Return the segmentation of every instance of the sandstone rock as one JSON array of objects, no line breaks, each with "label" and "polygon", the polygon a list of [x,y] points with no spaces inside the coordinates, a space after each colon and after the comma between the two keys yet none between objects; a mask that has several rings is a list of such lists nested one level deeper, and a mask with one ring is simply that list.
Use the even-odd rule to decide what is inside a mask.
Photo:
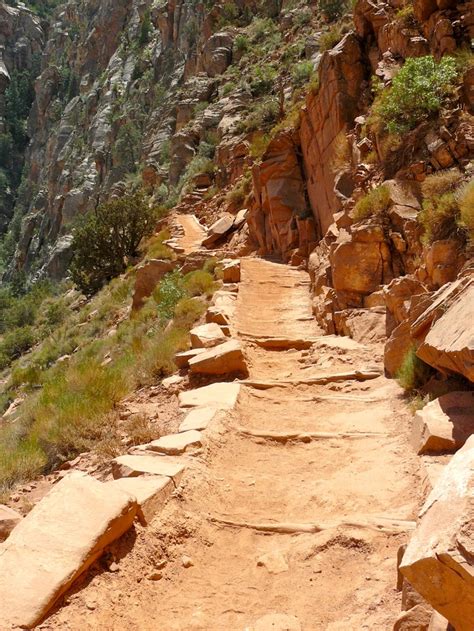
[{"label": "sandstone rock", "polygon": [[174,490],[175,486],[171,478],[156,476],[142,476],[131,478],[121,478],[108,482],[106,485],[121,489],[137,499],[138,509],[137,513],[142,523],[149,524],[153,518],[162,508]]},{"label": "sandstone rock", "polygon": [[196,448],[202,446],[202,436],[200,432],[195,430],[190,430],[181,433],[164,436],[146,445],[146,450],[169,455],[179,455],[185,452],[189,448]]},{"label": "sandstone rock", "polygon": [[245,360],[240,342],[236,340],[231,340],[214,347],[192,359],[189,362],[190,371],[193,373],[222,375],[237,372],[247,374],[248,372]]},{"label": "sandstone rock", "polygon": [[191,342],[193,349],[200,348],[204,348],[206,349],[211,348],[226,341],[226,337],[219,325],[215,323],[210,323],[193,328],[190,332]]},{"label": "sandstone rock", "polygon": [[454,629],[450,626],[448,621],[442,616],[438,612],[434,612],[431,619],[430,624],[427,631],[454,631]]},{"label": "sandstone rock", "polygon": [[232,55],[233,39],[231,34],[227,32],[219,32],[214,34],[206,41],[200,61],[203,69],[210,77],[214,77],[223,73],[232,61]]},{"label": "sandstone rock", "polygon": [[429,403],[421,410],[417,411],[412,429],[412,444],[418,454],[448,452],[453,453],[465,444],[466,440],[474,433],[474,392],[451,392]]},{"label": "sandstone rock", "polygon": [[428,631],[433,609],[427,605],[419,604],[414,607],[401,613],[394,625],[393,631]]},{"label": "sandstone rock", "polygon": [[223,279],[224,283],[236,283],[240,282],[240,260],[232,260],[232,261],[225,263],[223,267]]},{"label": "sandstone rock", "polygon": [[382,256],[381,244],[383,240],[383,236],[374,241],[369,242],[363,241],[356,241],[353,236],[346,233],[340,235],[337,241],[331,246],[330,257],[333,285],[337,291],[347,291],[359,294],[370,294],[377,290],[383,282],[383,272],[384,264]]},{"label": "sandstone rock", "polygon": [[289,567],[286,559],[283,553],[277,550],[270,552],[263,555],[257,560],[257,566],[261,567],[265,567],[270,574],[277,574],[288,571]]},{"label": "sandstone rock", "polygon": [[15,527],[20,523],[22,519],[22,515],[9,507],[4,505],[0,505],[0,542],[4,541],[10,534]]},{"label": "sandstone rock", "polygon": [[179,432],[186,432],[192,430],[205,430],[218,412],[215,408],[207,407],[197,408],[190,411],[185,418],[179,427]]},{"label": "sandstone rock", "polygon": [[458,242],[452,238],[447,240],[435,241],[429,248],[425,256],[427,271],[432,283],[436,287],[440,287],[455,280],[458,272],[464,263]]},{"label": "sandstone rock", "polygon": [[209,248],[226,235],[233,228],[234,222],[234,217],[230,214],[225,214],[219,218],[208,230],[206,238],[203,240],[202,245],[205,247]]},{"label": "sandstone rock", "polygon": [[162,384],[161,384],[165,389],[170,390],[176,389],[176,388],[184,382],[184,378],[182,376],[178,375],[173,375],[171,376],[166,378],[162,380]]},{"label": "sandstone rock", "polygon": [[58,599],[72,584],[101,554],[104,548],[126,532],[132,524],[137,511],[136,501],[130,494],[82,474],[71,474],[58,483],[33,509],[18,525],[0,549],[0,580],[2,625],[6,628],[13,626],[32,628],[40,622]]},{"label": "sandstone rock", "polygon": [[400,369],[407,354],[413,346],[413,341],[410,332],[410,324],[408,319],[397,326],[392,332],[390,337],[387,341],[384,348],[384,366],[387,376],[391,377],[395,377],[397,373]]},{"label": "sandstone rock", "polygon": [[240,390],[240,385],[238,382],[228,383],[216,383],[193,390],[180,393],[179,398],[180,406],[185,408],[188,407],[211,407],[224,410],[231,409],[235,406]]},{"label": "sandstone rock", "polygon": [[417,351],[417,355],[424,361],[438,370],[459,373],[474,383],[474,327],[465,325],[474,321],[474,282],[470,282],[446,311],[434,324]]},{"label": "sandstone rock", "polygon": [[472,532],[473,511],[472,500],[474,489],[474,436],[455,454],[443,471],[435,487],[422,508],[419,517],[419,523],[408,545],[400,567],[401,572],[430,605],[447,618],[457,631],[471,631],[474,618],[474,540]]},{"label": "sandstone rock", "polygon": [[360,309],[349,309],[334,313],[334,320],[338,334],[343,335],[347,335],[356,341],[361,343],[381,341],[385,339],[385,311]]},{"label": "sandstone rock", "polygon": [[182,463],[175,459],[157,455],[125,455],[115,458],[112,462],[112,472],[114,479],[133,477],[145,475],[161,476],[172,479],[175,485],[178,485],[181,478],[184,472],[185,467]]},{"label": "sandstone rock", "polygon": [[175,262],[164,260],[153,259],[137,267],[135,284],[135,288],[132,305],[132,310],[137,311],[142,307],[145,301],[152,293],[165,274],[173,270],[176,266]]},{"label": "sandstone rock", "polygon": [[183,368],[187,368],[189,364],[189,360],[197,356],[202,353],[206,352],[206,348],[197,348],[182,352],[176,354],[174,360],[177,367],[181,369]]}]

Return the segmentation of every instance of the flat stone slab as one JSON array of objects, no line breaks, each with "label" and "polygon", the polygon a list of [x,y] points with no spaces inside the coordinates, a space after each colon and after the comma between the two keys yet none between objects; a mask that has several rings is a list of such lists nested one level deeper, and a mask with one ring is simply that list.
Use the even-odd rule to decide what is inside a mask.
[{"label": "flat stone slab", "polygon": [[175,362],[178,368],[182,369],[183,368],[187,368],[189,364],[189,360],[197,356],[202,353],[206,352],[206,348],[197,348],[178,353],[175,356]]},{"label": "flat stone slab", "polygon": [[190,411],[179,427],[179,432],[184,432],[192,430],[205,430],[218,412],[215,408],[207,407],[197,408]]},{"label": "flat stone slab", "polygon": [[159,476],[138,476],[140,477],[122,478],[110,481],[106,484],[111,487],[121,489],[136,498],[138,505],[138,515],[142,523],[149,524],[155,515],[160,511],[175,489],[175,486],[171,478]]},{"label": "flat stone slab", "polygon": [[189,365],[191,373],[220,375],[238,372],[248,374],[248,370],[242,350],[241,344],[236,340],[230,340],[226,342],[208,350],[204,353],[200,354],[189,361]]},{"label": "flat stone slab", "polygon": [[226,336],[219,325],[215,322],[211,322],[194,328],[190,332],[191,344],[193,348],[211,348],[227,340]]},{"label": "flat stone slab", "polygon": [[0,542],[4,541],[23,518],[21,514],[9,507],[4,505],[0,505]]},{"label": "flat stone slab", "polygon": [[236,283],[240,282],[241,278],[241,271],[240,260],[237,259],[225,262],[223,266],[223,279],[224,283]]},{"label": "flat stone slab", "polygon": [[179,394],[179,405],[184,408],[191,407],[212,407],[218,409],[231,409],[235,406],[240,390],[240,383],[236,382],[228,383],[225,382],[221,383],[216,383],[193,390],[183,392]]},{"label": "flat stone slab", "polygon": [[31,628],[39,624],[58,599],[73,583],[101,554],[104,548],[122,535],[131,527],[138,508],[135,498],[125,491],[100,482],[89,476],[73,473],[62,480],[49,492],[17,526],[0,548],[0,559],[1,627],[6,628],[13,626]]},{"label": "flat stone slab", "polygon": [[417,411],[413,424],[411,441],[418,454],[431,453],[453,453],[463,446],[468,438],[474,433],[474,392],[461,392],[448,393],[429,403],[421,410]]},{"label": "flat stone slab", "polygon": [[185,452],[189,448],[193,447],[197,448],[202,446],[202,434],[196,430],[190,430],[181,433],[164,436],[157,440],[153,441],[146,446],[147,450],[168,455],[179,455]]},{"label": "flat stone slab", "polygon": [[145,475],[165,476],[172,479],[176,486],[179,482],[184,472],[185,468],[184,464],[173,459],[157,455],[144,455],[125,455],[115,458],[112,462],[112,474],[115,479],[126,477],[135,477]]}]

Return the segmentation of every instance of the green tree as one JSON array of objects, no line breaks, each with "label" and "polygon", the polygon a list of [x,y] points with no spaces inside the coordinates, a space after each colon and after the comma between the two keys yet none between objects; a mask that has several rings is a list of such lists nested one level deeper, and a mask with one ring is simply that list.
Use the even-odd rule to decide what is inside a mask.
[{"label": "green tree", "polygon": [[151,208],[142,191],[112,200],[99,206],[96,210],[88,213],[75,229],[72,246],[73,256],[70,270],[74,281],[86,294],[92,294],[99,290],[104,284],[125,271],[129,259],[138,256],[138,248],[142,238],[151,234],[154,230],[157,213],[155,209]]}]

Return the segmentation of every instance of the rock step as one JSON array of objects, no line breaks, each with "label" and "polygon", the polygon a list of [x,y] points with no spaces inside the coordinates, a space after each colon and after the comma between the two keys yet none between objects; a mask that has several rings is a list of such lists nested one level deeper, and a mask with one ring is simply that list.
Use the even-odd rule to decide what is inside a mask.
[{"label": "rock step", "polygon": [[171,478],[177,487],[185,470],[185,465],[178,460],[164,456],[140,454],[141,455],[125,455],[117,457],[112,462],[112,474],[115,479],[127,477],[135,477],[145,475],[149,475],[162,476],[166,478]]},{"label": "rock step", "polygon": [[137,513],[140,520],[145,525],[150,523],[155,515],[160,511],[175,489],[175,486],[171,478],[159,476],[121,478],[108,482],[106,486],[123,490],[136,498],[138,505]]},{"label": "rock step", "polygon": [[201,325],[194,328],[190,331],[191,344],[193,349],[202,348],[211,348],[221,343],[225,342],[227,338],[221,327],[215,323],[209,323],[207,324]]},{"label": "rock step", "polygon": [[179,432],[184,432],[192,430],[205,430],[218,412],[215,408],[207,407],[197,408],[190,411],[179,427]]},{"label": "rock step", "polygon": [[164,436],[159,439],[142,446],[144,450],[169,455],[180,455],[190,448],[198,448],[202,446],[202,434],[196,430],[191,430],[181,433]]},{"label": "rock step", "polygon": [[230,340],[210,349],[203,353],[196,356],[189,360],[189,365],[191,373],[220,375],[238,372],[248,374],[248,371],[241,344],[236,340]]},{"label": "rock step", "polygon": [[14,626],[31,628],[39,624],[58,599],[73,583],[101,554],[104,548],[125,533],[131,526],[138,510],[136,499],[128,492],[102,483],[89,476],[74,472],[63,479],[49,492],[17,526],[7,540],[0,548],[0,560],[1,626],[6,629]]},{"label": "rock step", "polygon": [[225,382],[221,383],[216,383],[196,389],[179,393],[179,404],[181,408],[196,407],[210,407],[221,410],[227,410],[231,409],[235,406],[240,390],[241,384],[238,382],[232,382],[228,383]]}]

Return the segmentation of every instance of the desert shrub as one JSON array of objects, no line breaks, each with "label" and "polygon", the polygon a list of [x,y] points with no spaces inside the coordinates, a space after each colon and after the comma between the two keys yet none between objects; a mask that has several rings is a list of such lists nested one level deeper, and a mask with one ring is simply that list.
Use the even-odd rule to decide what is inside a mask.
[{"label": "desert shrub", "polygon": [[153,236],[149,241],[146,246],[146,253],[148,258],[153,259],[173,259],[174,255],[173,251],[163,242],[171,238],[169,231],[162,231],[157,235]]},{"label": "desert shrub", "polygon": [[278,30],[276,24],[269,18],[262,18],[257,17],[253,21],[249,28],[249,32],[251,40],[254,43],[267,42],[273,37],[277,34]]},{"label": "desert shrub", "polygon": [[174,319],[180,326],[189,327],[201,317],[206,310],[206,306],[204,302],[197,298],[183,298],[176,305],[174,313]]},{"label": "desert shrub", "polygon": [[152,381],[158,377],[167,375],[173,373],[176,369],[174,358],[177,352],[188,349],[189,337],[187,329],[173,326],[165,332],[161,331],[146,340],[146,342],[141,353],[140,364],[138,368],[140,383],[146,383]]},{"label": "desert shrub", "polygon": [[419,358],[416,354],[416,349],[414,346],[409,349],[404,358],[401,366],[396,376],[397,379],[404,390],[411,392],[425,384],[433,373],[433,369]]},{"label": "desert shrub", "polygon": [[224,85],[222,88],[222,96],[226,96],[230,94],[232,91],[236,89],[236,85],[234,82],[230,81],[225,84]]},{"label": "desert shrub", "polygon": [[9,386],[11,388],[16,388],[20,386],[37,386],[41,384],[42,378],[42,372],[39,366],[33,364],[29,364],[25,366],[17,366],[13,369],[10,377]]},{"label": "desert shrub", "polygon": [[446,193],[441,195],[437,195],[424,200],[422,209],[418,215],[418,221],[422,225],[424,230],[423,241],[428,244],[438,240],[445,239],[457,236],[463,238],[463,230],[458,225],[460,211],[456,197],[454,193]]},{"label": "desert shrub", "polygon": [[152,233],[155,226],[157,215],[156,210],[150,207],[143,193],[139,192],[106,202],[99,206],[96,211],[91,212],[75,227],[72,249],[74,254],[70,269],[73,280],[83,292],[90,295],[99,290],[104,284],[125,271],[128,259],[138,255],[138,248],[142,239]]},{"label": "desert shrub", "polygon": [[474,244],[474,181],[473,179],[460,190],[459,195],[460,222],[467,232],[468,237],[471,244]]},{"label": "desert shrub", "polygon": [[360,221],[374,215],[378,215],[388,210],[390,203],[390,191],[386,185],[382,185],[373,189],[357,202],[354,208],[353,214],[355,221]]},{"label": "desert shrub", "polygon": [[276,69],[271,64],[263,64],[265,65],[260,65],[253,68],[253,75],[250,81],[250,89],[253,96],[261,96],[269,93],[273,90],[278,73]]},{"label": "desert shrub", "polygon": [[424,198],[431,198],[435,196],[443,195],[450,192],[454,192],[459,185],[463,177],[461,172],[457,169],[446,169],[427,176],[421,185],[422,194]]},{"label": "desert shrub", "polygon": [[7,357],[11,361],[19,357],[31,348],[35,342],[35,336],[33,330],[30,326],[25,326],[14,329],[6,333],[0,343],[0,353]]},{"label": "desert shrub", "polygon": [[321,34],[319,44],[321,52],[332,49],[340,42],[347,31],[346,25],[336,23],[327,31]]},{"label": "desert shrub", "polygon": [[153,297],[158,306],[158,313],[161,320],[168,320],[172,318],[177,304],[182,298],[186,297],[187,293],[183,283],[183,275],[177,270],[176,270],[165,275],[158,286],[153,293]]},{"label": "desert shrub", "polygon": [[332,22],[340,18],[347,12],[349,7],[349,3],[345,0],[319,0],[319,8],[321,12],[328,21]]},{"label": "desert shrub", "polygon": [[238,34],[240,35],[237,35],[234,41],[234,46],[236,50],[237,51],[241,54],[243,54],[249,50],[250,45],[249,38],[242,34]]},{"label": "desert shrub", "polygon": [[183,286],[186,292],[192,297],[200,295],[205,295],[210,296],[215,291],[216,287],[213,275],[203,270],[196,270],[185,275],[183,279]]},{"label": "desert shrub", "polygon": [[405,27],[412,28],[418,24],[414,15],[414,8],[412,4],[407,4],[401,8],[396,12],[395,17],[400,24]]},{"label": "desert shrub", "polygon": [[341,169],[347,166],[351,161],[351,149],[349,141],[347,136],[344,130],[342,130],[336,137],[333,144],[332,151],[333,151],[332,168],[336,171]]},{"label": "desert shrub", "polygon": [[393,80],[392,86],[381,93],[376,101],[374,108],[375,113],[383,123],[387,131],[391,134],[402,134],[414,128],[421,122],[438,111],[446,98],[451,92],[458,72],[456,62],[453,57],[444,57],[439,63],[431,56],[416,58],[408,58],[403,66]]},{"label": "desert shrub", "polygon": [[293,81],[296,86],[300,86],[308,82],[311,78],[314,71],[313,65],[311,61],[304,61],[295,65],[292,70],[292,75]]},{"label": "desert shrub", "polygon": [[247,133],[258,130],[268,130],[277,122],[280,112],[279,104],[276,99],[271,98],[264,101],[256,106],[252,112],[244,119],[239,127],[239,131],[247,132]]}]

